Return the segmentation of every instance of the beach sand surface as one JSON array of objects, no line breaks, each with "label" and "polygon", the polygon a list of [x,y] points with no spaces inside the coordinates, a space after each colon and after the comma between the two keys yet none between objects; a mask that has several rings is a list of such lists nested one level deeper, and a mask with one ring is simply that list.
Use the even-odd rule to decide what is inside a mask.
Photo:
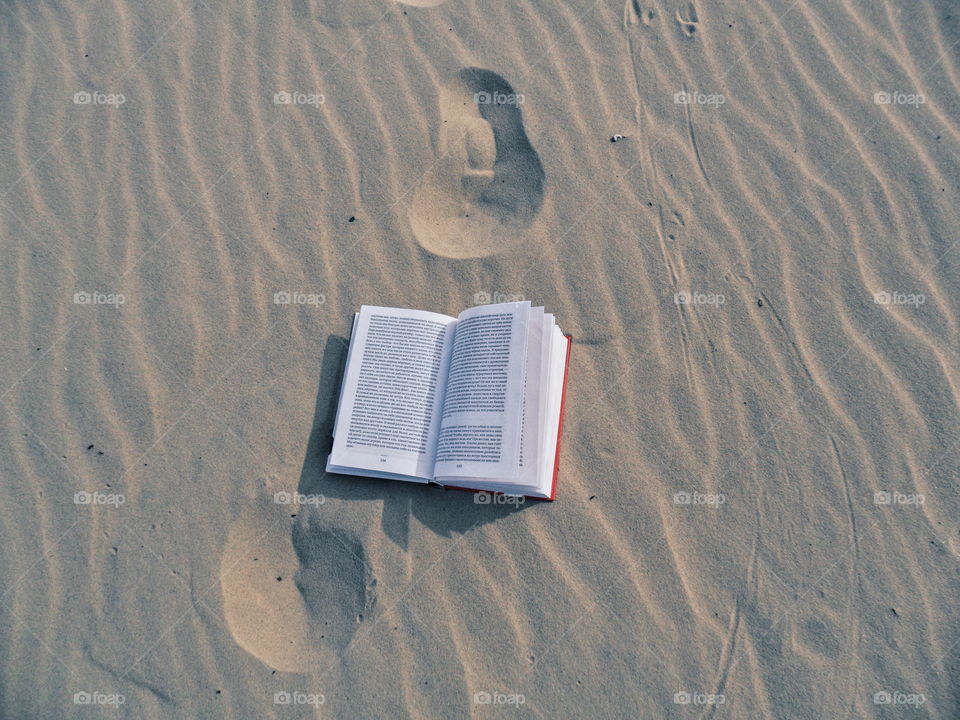
[{"label": "beach sand surface", "polygon": [[[0,373],[0,656],[0,717],[261,718],[957,718],[960,714],[960,494],[960,340],[960,8],[948,2],[768,0],[758,2],[375,0],[214,3],[210,1],[0,3]],[[401,483],[323,474],[352,316],[362,303],[457,313],[481,300],[519,297],[544,306],[573,337],[557,502],[477,506],[472,495]]]}]

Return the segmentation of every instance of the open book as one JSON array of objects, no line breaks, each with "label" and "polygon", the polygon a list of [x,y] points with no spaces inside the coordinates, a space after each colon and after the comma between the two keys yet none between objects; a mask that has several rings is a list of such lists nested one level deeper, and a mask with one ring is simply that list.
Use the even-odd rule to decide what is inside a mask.
[{"label": "open book", "polygon": [[365,306],[355,316],[333,435],[334,441],[327,465],[327,472],[394,479],[554,500],[566,372],[571,341],[557,326],[553,316],[527,302],[474,306],[456,318],[427,311]]}]

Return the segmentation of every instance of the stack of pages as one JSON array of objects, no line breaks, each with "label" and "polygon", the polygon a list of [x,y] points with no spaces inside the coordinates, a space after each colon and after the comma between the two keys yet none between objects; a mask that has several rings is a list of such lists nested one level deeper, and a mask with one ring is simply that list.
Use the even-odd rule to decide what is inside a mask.
[{"label": "stack of pages", "polygon": [[455,317],[418,310],[365,306],[355,316],[335,425],[333,448],[327,463],[327,472],[401,480],[553,500],[555,496],[564,395],[571,340],[561,332],[552,315],[526,301],[476,306]]}]

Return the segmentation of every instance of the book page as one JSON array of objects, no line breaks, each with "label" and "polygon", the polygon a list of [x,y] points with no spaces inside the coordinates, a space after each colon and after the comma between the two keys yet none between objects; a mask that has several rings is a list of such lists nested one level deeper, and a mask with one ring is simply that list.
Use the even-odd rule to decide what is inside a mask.
[{"label": "book page", "polygon": [[541,446],[542,455],[539,462],[541,469],[538,485],[539,494],[549,496],[553,483],[553,477],[557,459],[561,415],[566,369],[567,355],[570,341],[555,324],[550,330],[548,343],[552,346],[549,352],[549,364],[546,396],[547,401],[541,429],[544,440]]},{"label": "book page", "polygon": [[542,402],[537,442],[541,453],[536,462],[536,470],[531,477],[528,473],[528,464],[524,462],[517,482],[493,478],[463,479],[462,484],[474,489],[544,498],[549,498],[552,493],[559,439],[560,417],[563,396],[568,345],[569,340],[555,324],[552,316],[547,315],[548,324],[544,329],[541,364],[544,371],[539,384]]},{"label": "book page", "polygon": [[544,314],[544,307],[531,308],[522,400],[522,417],[520,438],[519,473],[517,484],[524,485],[535,485],[539,465],[542,419],[543,415],[541,407],[546,396],[546,388],[542,386],[545,379],[544,369],[548,355],[544,346],[553,325],[553,316]]},{"label": "book page", "polygon": [[338,413],[330,464],[332,471],[367,470],[428,480],[433,478],[433,464],[439,428],[444,383],[446,378],[455,318],[418,310],[363,306],[356,320]]},{"label": "book page", "polygon": [[457,321],[445,391],[434,473],[438,477],[476,477],[515,478],[518,474],[521,410],[530,302],[480,306],[464,311]]}]

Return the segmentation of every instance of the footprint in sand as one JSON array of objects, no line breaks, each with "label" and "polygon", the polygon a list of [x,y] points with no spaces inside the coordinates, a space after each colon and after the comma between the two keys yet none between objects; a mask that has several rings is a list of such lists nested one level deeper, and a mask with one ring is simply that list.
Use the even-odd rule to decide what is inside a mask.
[{"label": "footprint in sand", "polygon": [[334,28],[370,25],[375,23],[387,16],[396,5],[395,0],[351,0],[347,2],[340,0],[293,0],[292,8],[294,13],[304,18],[316,18],[324,25]]},{"label": "footprint in sand", "polygon": [[322,23],[330,27],[341,27],[371,25],[386,17],[399,5],[419,7],[434,7],[448,0],[294,0],[294,11],[305,17],[316,18]]},{"label": "footprint in sand", "polygon": [[520,230],[529,225],[541,207],[543,199],[544,173],[539,157],[526,135],[522,119],[523,96],[518,94],[503,77],[489,70],[469,68],[461,72],[440,91],[439,158],[415,192],[409,215],[415,237],[426,250],[441,256],[456,258],[482,257],[506,250],[520,239]]},{"label": "footprint in sand", "polygon": [[229,531],[220,569],[225,618],[236,643],[273,669],[290,672],[318,672],[334,663],[363,621],[372,616],[376,600],[376,581],[369,572],[363,544],[348,532],[328,529],[310,511],[296,510],[297,518],[291,518],[293,505],[276,504],[270,496],[251,502]]}]

